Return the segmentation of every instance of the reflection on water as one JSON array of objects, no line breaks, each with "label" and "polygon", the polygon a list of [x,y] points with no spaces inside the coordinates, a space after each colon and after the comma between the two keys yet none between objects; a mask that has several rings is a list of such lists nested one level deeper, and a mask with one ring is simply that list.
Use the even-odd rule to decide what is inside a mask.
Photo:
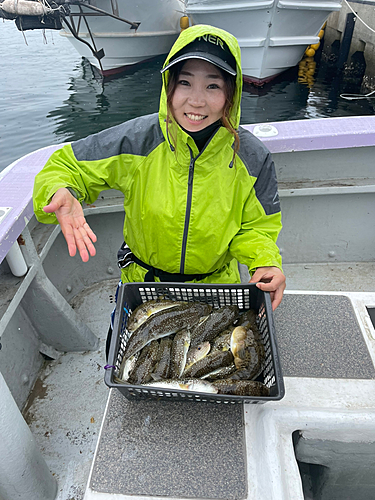
[{"label": "reflection on water", "polygon": [[[122,75],[105,82],[96,79],[91,66],[76,53],[67,40],[55,35],[49,44],[40,43],[40,33],[28,32],[28,46],[25,45],[22,35],[12,26],[3,22],[0,31],[0,44],[9,48],[2,54],[4,71],[0,72],[0,85],[3,90],[0,111],[0,171],[16,159],[36,149],[53,144],[76,140],[132,118],[158,111],[161,85],[160,69],[166,56],[142,64]],[[243,90],[241,123],[245,124],[272,121],[295,120],[314,118],[374,114],[375,99],[348,101],[339,96],[343,93],[365,94],[361,89],[363,69],[360,55],[341,71],[336,70],[337,55],[333,43],[330,53],[323,59],[321,50],[317,52],[315,60],[316,66],[315,71],[307,86],[298,76],[298,66],[284,73],[262,88],[247,86]]]},{"label": "reflection on water", "polygon": [[[160,69],[164,60],[164,56],[144,64],[120,77],[103,83],[95,78],[89,64],[83,60],[81,74],[71,78],[69,87],[70,97],[48,114],[47,119],[53,120],[55,136],[68,140],[76,140],[103,129],[144,114],[152,113],[158,110],[161,85]],[[361,81],[357,81],[344,73],[330,72],[330,66],[320,61],[314,79],[314,83],[310,86],[298,81],[298,67],[285,72],[273,81],[261,88],[247,84],[243,90],[241,124],[272,121],[295,120],[336,116],[363,115],[374,114],[373,100],[346,101],[339,96],[343,93],[361,93]]]},{"label": "reflection on water", "polygon": [[57,137],[66,140],[75,140],[136,117],[142,115],[158,111],[161,86],[161,80],[160,69],[166,56],[163,56],[141,65],[118,78],[103,82],[96,78],[89,63],[82,59],[82,71],[79,77],[71,77],[69,87],[70,97],[58,106],[47,115],[47,119],[53,120],[54,126],[54,132]]},{"label": "reflection on water", "polygon": [[337,70],[338,48],[334,46],[327,57],[322,57],[322,50],[319,50],[314,58],[314,72],[309,80],[304,81],[298,75],[299,70],[298,66],[287,71],[262,88],[245,87],[243,94],[241,123],[253,123],[258,122],[292,120],[361,115],[375,115],[375,99],[346,100],[340,96],[344,94],[354,94],[363,95],[363,77],[365,70],[363,53],[355,53],[346,67],[341,70]]}]

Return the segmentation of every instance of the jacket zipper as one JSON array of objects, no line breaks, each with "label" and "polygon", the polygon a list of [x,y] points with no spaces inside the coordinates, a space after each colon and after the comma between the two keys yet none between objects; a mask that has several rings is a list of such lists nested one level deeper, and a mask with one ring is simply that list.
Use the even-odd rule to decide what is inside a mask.
[{"label": "jacket zipper", "polygon": [[[188,181],[188,188],[186,208],[183,238],[182,247],[180,269],[180,274],[184,274],[185,262],[187,241],[190,217],[192,198],[193,179],[195,162],[196,158],[194,158],[192,150],[188,144],[187,146],[190,153],[190,159]],[[199,153],[197,157],[199,157]]]},{"label": "jacket zipper", "polygon": [[187,242],[188,233],[190,218],[192,200],[192,196],[193,182],[195,161],[198,159],[205,150],[212,139],[217,132],[217,129],[212,135],[203,148],[194,159],[193,152],[190,146],[186,144],[189,150],[190,155],[190,159],[188,181],[188,188],[186,209],[185,216],[184,231],[183,236],[181,256],[180,269],[180,274],[184,274]]}]

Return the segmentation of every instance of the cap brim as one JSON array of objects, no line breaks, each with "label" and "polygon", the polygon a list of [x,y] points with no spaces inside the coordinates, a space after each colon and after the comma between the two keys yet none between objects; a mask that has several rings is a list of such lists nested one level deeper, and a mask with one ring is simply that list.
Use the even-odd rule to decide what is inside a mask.
[{"label": "cap brim", "polygon": [[182,55],[178,57],[172,61],[165,67],[160,70],[161,73],[163,73],[171,67],[176,64],[182,61],[189,59],[199,59],[207,61],[232,75],[232,76],[236,76],[237,72],[228,64],[220,58],[214,55],[207,53],[194,51],[196,52],[190,52]]}]

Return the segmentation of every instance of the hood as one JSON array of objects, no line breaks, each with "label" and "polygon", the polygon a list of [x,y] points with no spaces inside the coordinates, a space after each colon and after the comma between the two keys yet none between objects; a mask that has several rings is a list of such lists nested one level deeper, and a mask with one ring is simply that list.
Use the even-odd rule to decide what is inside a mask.
[{"label": "hood", "polygon": [[[240,122],[240,107],[242,88],[241,51],[236,38],[229,33],[221,29],[206,25],[196,25],[183,30],[172,47],[162,67],[166,67],[172,57],[188,44],[192,42],[198,37],[209,34],[216,35],[226,42],[229,49],[235,58],[237,65],[236,88],[234,99],[234,105],[231,112],[232,122],[237,129]],[[169,76],[168,70],[162,74],[162,87],[159,111],[159,121],[164,134],[166,137],[167,96],[166,92]]]}]

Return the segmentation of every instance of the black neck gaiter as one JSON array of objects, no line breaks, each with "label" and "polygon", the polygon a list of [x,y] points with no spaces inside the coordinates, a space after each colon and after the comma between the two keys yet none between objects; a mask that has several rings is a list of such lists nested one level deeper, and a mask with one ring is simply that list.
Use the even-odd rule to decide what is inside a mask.
[{"label": "black neck gaiter", "polygon": [[221,120],[217,120],[217,121],[209,125],[203,129],[199,131],[195,132],[191,132],[181,127],[186,133],[192,137],[197,146],[199,151],[201,152],[207,142],[221,126]]}]

